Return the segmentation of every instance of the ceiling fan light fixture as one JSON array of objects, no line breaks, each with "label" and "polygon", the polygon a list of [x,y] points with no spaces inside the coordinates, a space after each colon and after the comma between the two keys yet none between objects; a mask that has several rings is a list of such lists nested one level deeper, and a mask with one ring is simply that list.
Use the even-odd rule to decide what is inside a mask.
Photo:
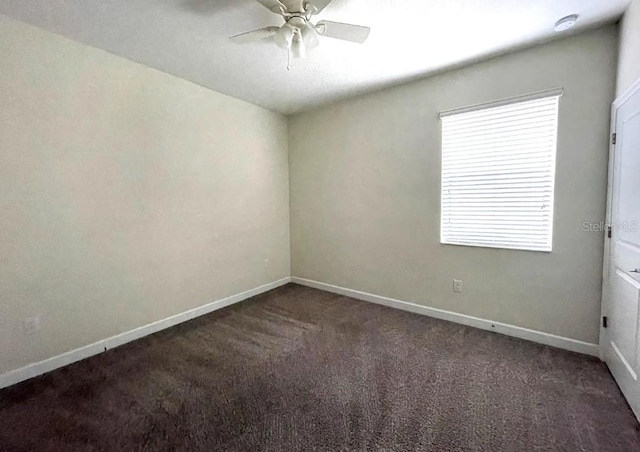
[{"label": "ceiling fan light fixture", "polygon": [[293,58],[302,59],[306,58],[306,51],[305,44],[301,37],[299,36],[295,36],[297,37],[293,40],[291,49]]},{"label": "ceiling fan light fixture", "polygon": [[280,29],[273,37],[275,43],[280,47],[284,49],[289,49],[292,45],[293,39],[294,41],[295,29],[290,25],[285,23]]},{"label": "ceiling fan light fixture", "polygon": [[303,26],[301,27],[300,32],[302,40],[304,44],[307,49],[312,49],[317,48],[320,42],[319,35],[315,27],[308,22]]}]

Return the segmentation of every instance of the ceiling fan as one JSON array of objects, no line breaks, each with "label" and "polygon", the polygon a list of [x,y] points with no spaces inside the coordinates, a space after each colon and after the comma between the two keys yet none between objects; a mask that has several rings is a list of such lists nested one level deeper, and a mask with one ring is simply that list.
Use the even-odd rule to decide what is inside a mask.
[{"label": "ceiling fan", "polygon": [[362,26],[322,20],[314,25],[311,21],[312,17],[320,13],[330,4],[332,0],[256,0],[266,8],[282,17],[285,23],[280,27],[272,26],[234,36],[229,39],[238,44],[245,44],[266,39],[271,39],[280,47],[287,50],[290,56],[297,58],[305,58],[308,50],[316,48],[320,42],[320,37],[328,37],[363,44],[369,36],[370,28]]}]

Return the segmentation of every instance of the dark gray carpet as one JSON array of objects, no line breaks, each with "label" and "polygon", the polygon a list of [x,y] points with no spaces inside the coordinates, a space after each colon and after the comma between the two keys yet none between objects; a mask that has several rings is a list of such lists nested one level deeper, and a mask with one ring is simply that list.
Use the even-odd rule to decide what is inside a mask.
[{"label": "dark gray carpet", "polygon": [[304,450],[337,451],[355,450],[416,451],[640,451],[638,424],[603,363],[595,359],[475,329],[367,303],[293,284],[0,392],[0,451],[125,451],[152,450],[295,451]]}]

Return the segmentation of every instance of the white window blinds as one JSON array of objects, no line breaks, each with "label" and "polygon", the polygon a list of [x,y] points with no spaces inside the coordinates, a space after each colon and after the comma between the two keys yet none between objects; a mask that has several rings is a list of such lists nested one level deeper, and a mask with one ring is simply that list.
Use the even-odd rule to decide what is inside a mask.
[{"label": "white window blinds", "polygon": [[467,111],[442,113],[442,188],[441,243],[448,244],[541,251],[551,251],[552,243],[554,188],[559,102],[560,92],[552,95]]}]

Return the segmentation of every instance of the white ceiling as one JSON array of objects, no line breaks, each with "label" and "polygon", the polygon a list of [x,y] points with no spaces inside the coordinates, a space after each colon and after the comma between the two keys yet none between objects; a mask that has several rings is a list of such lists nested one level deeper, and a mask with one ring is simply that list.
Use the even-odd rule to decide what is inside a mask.
[{"label": "white ceiling", "polygon": [[370,39],[363,45],[323,38],[321,46],[306,60],[293,60],[292,71],[286,71],[287,52],[266,41],[240,47],[230,42],[228,36],[270,25],[281,25],[281,19],[253,0],[0,0],[0,13],[60,34],[235,97],[287,114],[345,97],[414,78],[477,59],[559,36],[553,32],[554,23],[563,16],[574,13],[581,15],[576,31],[618,19],[630,0],[334,0],[317,18],[372,26]]}]

